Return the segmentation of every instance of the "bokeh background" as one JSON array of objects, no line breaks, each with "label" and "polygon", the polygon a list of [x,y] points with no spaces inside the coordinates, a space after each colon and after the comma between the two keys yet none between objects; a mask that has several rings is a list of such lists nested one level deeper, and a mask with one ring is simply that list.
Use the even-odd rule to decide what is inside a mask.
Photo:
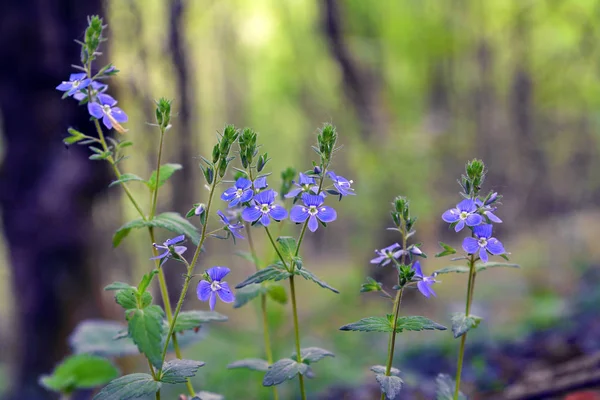
[{"label": "bokeh background", "polygon": [[[477,399],[562,398],[600,385],[599,265],[600,209],[600,82],[599,41],[600,1],[596,0],[165,0],[5,1],[0,14],[0,211],[0,392],[8,399],[54,399],[37,385],[37,379],[69,352],[67,338],[79,322],[88,318],[122,319],[122,311],[101,287],[115,280],[136,281],[153,266],[146,234],[134,231],[118,249],[111,248],[112,231],[137,215],[117,187],[108,188],[111,177],[107,164],[87,160],[88,149],[61,144],[69,125],[91,134],[87,111],[53,89],[72,72],[69,65],[78,62],[78,48],[72,39],[81,38],[89,14],[100,14],[108,25],[103,62],[112,62],[122,71],[110,81],[110,92],[130,116],[128,138],[135,142],[122,169],[147,177],[154,167],[159,133],[146,123],[153,120],[153,99],[163,96],[174,99],[175,118],[167,140],[165,161],[184,165],[160,193],[159,210],[186,213],[192,203],[206,199],[197,156],[208,154],[217,133],[227,122],[254,129],[271,158],[272,186],[276,186],[280,170],[292,165],[300,170],[310,167],[317,128],[330,121],[337,127],[343,148],[334,162],[335,171],[353,180],[358,195],[337,204],[339,220],[307,237],[304,249],[305,265],[342,292],[339,296],[302,281],[299,286],[303,345],[328,348],[338,355],[314,366],[316,378],[307,382],[311,399],[373,399],[378,389],[369,365],[385,363],[386,335],[340,332],[339,326],[370,315],[384,315],[391,306],[381,298],[357,292],[367,274],[389,285],[393,277],[390,269],[374,269],[368,264],[374,250],[399,240],[389,230],[389,204],[396,195],[407,195],[419,220],[417,238],[430,257],[423,264],[426,273],[449,264],[434,257],[440,240],[458,247],[463,237],[448,229],[439,216],[459,200],[457,180],[469,158],[482,158],[490,169],[486,186],[505,195],[499,215],[505,222],[495,231],[521,268],[486,271],[478,278],[473,312],[485,320],[469,337],[463,391]],[[207,362],[193,382],[197,387],[224,394],[229,399],[268,399],[271,392],[260,385],[260,373],[226,369],[227,364],[239,358],[262,356],[262,339],[256,306],[235,309],[220,303],[217,308],[231,320],[208,327],[206,338],[184,351],[187,357]],[[438,372],[454,373],[458,342],[447,332],[402,333],[397,343],[395,366],[401,369],[408,388],[402,398],[433,398],[434,379]],[[402,313],[423,315],[450,326],[449,313],[463,310],[466,277],[443,275],[436,299],[426,299],[414,292],[405,297]],[[200,266],[227,265],[233,270],[230,282],[239,282],[254,268],[234,253],[248,243],[210,242]],[[293,349],[290,307],[273,303],[269,308],[276,358],[288,357]],[[183,270],[178,264],[167,265],[169,286],[176,297]],[[124,372],[144,367],[136,357],[118,360]],[[296,382],[281,386],[282,398],[294,398]],[[190,309],[207,309],[191,294],[184,305]],[[269,257],[267,245],[259,230],[255,234],[261,253]],[[146,188],[130,185],[135,194],[148,206]],[[284,233],[297,234],[297,227],[287,227]]]}]

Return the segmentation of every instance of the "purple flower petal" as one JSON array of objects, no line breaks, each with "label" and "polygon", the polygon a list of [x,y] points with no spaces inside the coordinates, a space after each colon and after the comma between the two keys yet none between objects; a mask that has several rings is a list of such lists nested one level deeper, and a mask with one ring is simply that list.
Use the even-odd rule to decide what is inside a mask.
[{"label": "purple flower petal", "polygon": [[479,252],[479,256],[481,260],[485,263],[489,262],[488,261],[488,256],[487,251],[485,247],[481,247]]},{"label": "purple flower petal", "polygon": [[258,220],[262,215],[262,214],[259,209],[258,209],[254,206],[249,206],[251,207],[247,207],[243,210],[241,215],[243,220],[249,222],[254,222]]},{"label": "purple flower petal", "polygon": [[471,199],[466,199],[457,204],[457,209],[462,212],[465,212],[470,213],[474,212],[477,208],[475,201]]},{"label": "purple flower petal", "polygon": [[117,101],[112,97],[106,94],[99,93],[97,96],[100,103],[100,104],[104,105],[108,105],[111,107],[112,107],[117,104]]},{"label": "purple flower petal", "polygon": [[489,219],[491,221],[495,223],[501,223],[504,222],[493,213],[490,211],[485,211],[484,213]]},{"label": "purple flower petal", "polygon": [[417,261],[413,264],[413,268],[415,271],[415,276],[422,277],[423,277],[423,274],[421,268],[420,263],[421,262]]},{"label": "purple flower petal", "polygon": [[428,284],[427,287],[428,290],[430,294],[434,296],[435,297],[437,297],[437,295],[435,291],[434,291],[432,286],[433,286],[432,284]]},{"label": "purple flower petal", "polygon": [[323,196],[319,195],[313,195],[306,193],[302,194],[302,199],[306,206],[315,206],[319,207],[322,203],[323,204],[324,200]]},{"label": "purple flower petal", "polygon": [[270,204],[274,201],[275,197],[275,192],[271,189],[258,193],[254,198],[254,200],[259,204]]},{"label": "purple flower petal", "polygon": [[221,210],[219,210],[218,209],[217,214],[221,219],[222,223],[226,224],[224,225],[229,225],[229,220]]},{"label": "purple flower petal", "polygon": [[315,232],[318,228],[318,223],[317,218],[313,215],[309,217],[308,227],[311,232]]},{"label": "purple flower petal", "polygon": [[315,184],[315,182],[314,178],[308,176],[302,173],[299,173],[299,183],[300,185]]},{"label": "purple flower petal", "polygon": [[69,79],[71,81],[81,80],[85,78],[86,78],[86,73],[71,73]]},{"label": "purple flower petal", "polygon": [[309,216],[309,214],[306,207],[298,205],[297,205],[293,207],[292,208],[290,212],[290,220],[291,220],[296,223],[301,223],[305,221]]},{"label": "purple flower petal", "polygon": [[477,226],[483,222],[483,218],[481,215],[477,214],[471,214],[467,216],[466,220],[466,224],[471,227]]},{"label": "purple flower petal", "polygon": [[106,129],[112,129],[112,122],[111,122],[109,117],[105,115],[104,116],[102,119],[103,124],[108,128]]},{"label": "purple flower petal", "polygon": [[229,285],[225,282],[220,283],[221,289],[217,290],[218,295],[222,302],[229,303],[234,302],[235,298],[229,287]]},{"label": "purple flower petal", "polygon": [[230,187],[224,191],[220,198],[225,201],[230,201],[235,198],[236,193],[237,189],[234,187]]},{"label": "purple flower petal", "polygon": [[185,240],[185,235],[182,235],[166,240],[164,243],[165,246],[170,246],[181,242]]},{"label": "purple flower petal", "polygon": [[332,222],[337,219],[337,214],[335,210],[332,208],[328,206],[322,206],[318,208],[318,210],[317,217],[322,221],[326,223]]},{"label": "purple flower petal", "polygon": [[207,270],[207,272],[210,277],[212,281],[216,281],[220,282],[230,271],[230,269],[226,267],[219,266],[215,266]]},{"label": "purple flower petal", "polygon": [[462,246],[464,250],[465,251],[469,254],[475,254],[478,250],[480,248],[478,240],[474,238],[470,237],[466,237],[463,241]]},{"label": "purple flower petal", "polygon": [[459,220],[457,224],[455,226],[455,232],[459,232],[460,231],[464,228],[465,224],[465,221],[463,220]]},{"label": "purple flower petal", "polygon": [[122,123],[126,122],[128,121],[128,117],[119,107],[115,107],[111,109],[111,115],[117,122]]},{"label": "purple flower petal", "polygon": [[239,201],[243,203],[243,202],[247,202],[251,200],[253,196],[254,192],[250,189],[246,189],[242,194]]},{"label": "purple flower petal", "polygon": [[104,114],[102,106],[95,102],[89,102],[88,105],[88,110],[89,114],[97,119],[103,118]]},{"label": "purple flower petal", "polygon": [[379,264],[387,258],[388,257],[382,256],[378,256],[370,261],[370,263],[375,264]]},{"label": "purple flower petal", "polygon": [[481,225],[475,226],[473,229],[474,234],[479,238],[490,238],[492,234],[492,225],[490,224],[483,224]]},{"label": "purple flower petal", "polygon": [[212,290],[210,294],[209,305],[211,310],[214,310],[216,303],[216,296],[214,292]]},{"label": "purple flower petal", "polygon": [[430,296],[429,289],[429,288],[426,282],[422,281],[419,281],[417,284],[418,289],[424,296],[428,298]]},{"label": "purple flower petal", "polygon": [[501,242],[495,238],[489,238],[487,242],[487,249],[491,254],[496,255],[500,255],[505,253],[505,250]]},{"label": "purple flower petal", "polygon": [[453,223],[459,220],[460,218],[460,212],[457,208],[453,208],[443,213],[442,218],[445,222],[449,223]]},{"label": "purple flower petal", "polygon": [[63,91],[67,91],[71,90],[73,86],[72,82],[66,81],[64,81],[55,88],[58,90]]},{"label": "purple flower petal", "polygon": [[150,258],[150,260],[162,259],[166,257],[170,254],[170,251],[167,249],[166,251],[159,255],[154,257]]},{"label": "purple flower petal", "polygon": [[286,198],[293,198],[297,196],[303,190],[300,188],[295,188],[291,190],[285,195],[283,196]]},{"label": "purple flower petal", "polygon": [[235,196],[234,197],[230,202],[228,206],[228,208],[230,208],[234,207],[240,203],[240,198]]},{"label": "purple flower petal", "polygon": [[202,301],[208,301],[212,291],[211,286],[209,282],[205,280],[201,280],[198,284],[197,289],[197,295],[198,299]]},{"label": "purple flower petal", "polygon": [[268,187],[267,180],[267,176],[263,176],[255,179],[254,184],[254,189],[257,190],[259,190]]},{"label": "purple flower petal", "polygon": [[176,253],[176,254],[180,255],[184,253],[187,249],[187,247],[185,246],[175,246],[174,249]]},{"label": "purple flower petal", "polygon": [[285,208],[277,204],[273,206],[269,214],[272,218],[278,221],[280,221],[286,218],[288,214],[286,209]]},{"label": "purple flower petal", "polygon": [[235,185],[236,189],[242,189],[244,190],[250,188],[250,187],[252,184],[253,183],[249,180],[245,178],[241,177],[236,180]]},{"label": "purple flower petal", "polygon": [[270,222],[269,214],[267,213],[264,214],[263,213],[260,219],[261,224],[266,227],[267,226],[271,223]]}]

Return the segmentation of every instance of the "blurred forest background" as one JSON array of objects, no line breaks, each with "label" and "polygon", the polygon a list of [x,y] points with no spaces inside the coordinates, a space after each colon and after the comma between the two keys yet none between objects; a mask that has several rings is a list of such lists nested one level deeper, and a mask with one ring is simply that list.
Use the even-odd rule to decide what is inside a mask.
[{"label": "blurred forest background", "polygon": [[[117,187],[108,188],[111,177],[106,164],[87,160],[87,149],[62,145],[68,126],[92,133],[86,109],[69,100],[61,101],[55,86],[67,77],[79,54],[73,39],[82,37],[88,14],[101,14],[109,26],[103,62],[112,62],[122,71],[110,81],[110,91],[130,117],[128,137],[135,142],[122,169],[146,177],[154,169],[158,132],[146,123],[153,120],[153,99],[163,96],[174,99],[175,116],[166,147],[166,161],[184,165],[161,193],[158,209],[183,213],[206,196],[197,157],[208,154],[217,132],[227,123],[253,128],[273,159],[271,185],[277,188],[279,172],[286,167],[309,168],[316,129],[325,121],[336,125],[343,148],[335,162],[334,171],[354,180],[357,196],[338,204],[338,221],[308,237],[304,262],[342,293],[336,296],[304,281],[299,288],[303,343],[333,350],[338,356],[315,367],[316,379],[307,382],[311,396],[326,398],[360,398],[357,390],[377,389],[367,366],[383,363],[386,340],[379,335],[339,332],[339,326],[365,316],[389,312],[386,301],[357,292],[366,274],[386,283],[392,270],[372,270],[368,263],[374,250],[397,241],[389,227],[388,205],[396,195],[408,195],[419,220],[417,237],[430,257],[422,264],[427,273],[448,264],[434,257],[438,239],[459,247],[462,237],[449,230],[439,216],[458,201],[458,179],[468,158],[483,158],[490,170],[486,187],[505,195],[499,215],[504,221],[496,233],[522,270],[487,271],[477,283],[474,313],[485,319],[468,341],[482,351],[466,359],[465,391],[481,398],[540,398],[515,394],[515,385],[531,381],[527,371],[554,371],[561,363],[595,356],[588,380],[571,387],[594,387],[600,383],[597,309],[600,223],[600,0],[118,0],[17,1],[4,3],[0,15],[0,211],[0,392],[13,399],[52,399],[37,384],[38,378],[69,352],[67,337],[83,318],[122,318],[122,312],[102,287],[115,280],[135,282],[153,267],[146,235],[133,233],[119,249],[111,248],[112,231],[137,215]],[[233,398],[269,398],[270,391],[261,387],[258,373],[226,370],[227,363],[240,358],[261,356],[261,332],[253,306],[235,310],[220,303],[217,310],[231,317],[229,322],[211,326],[207,338],[185,351],[189,357],[206,361],[194,385]],[[400,334],[395,366],[406,372],[406,383],[432,382],[438,372],[453,373],[458,344],[449,333]],[[444,275],[436,299],[425,299],[413,292],[403,304],[404,314],[420,313],[449,326],[449,314],[463,309],[466,278]],[[240,282],[253,268],[235,254],[233,243],[211,242],[201,267],[226,264],[234,270],[229,282]],[[288,306],[274,305],[269,308],[277,357],[287,356],[293,348]],[[169,287],[180,288],[179,265],[169,265]],[[505,346],[520,355],[489,359]],[[544,377],[539,389],[561,394]],[[121,361],[122,370],[131,371],[138,359]],[[207,308],[190,295],[185,307]],[[294,384],[283,385],[284,398],[292,398]],[[140,198],[145,188],[131,187]]]}]

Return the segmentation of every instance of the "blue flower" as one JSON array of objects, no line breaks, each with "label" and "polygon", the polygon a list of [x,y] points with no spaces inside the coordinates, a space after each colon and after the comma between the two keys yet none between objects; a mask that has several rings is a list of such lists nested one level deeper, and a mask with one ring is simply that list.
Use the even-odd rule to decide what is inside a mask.
[{"label": "blue flower", "polygon": [[257,222],[259,219],[262,225],[267,226],[270,224],[270,218],[279,221],[286,218],[288,214],[286,210],[281,206],[274,203],[276,193],[271,189],[255,194],[253,201],[254,201],[254,204],[247,207],[242,211],[242,219],[248,222]]},{"label": "blue flower", "polygon": [[234,186],[229,188],[221,195],[221,199],[229,202],[229,207],[233,207],[241,203],[247,202],[251,200],[253,196],[252,186],[252,182],[247,179],[242,177],[237,179]]},{"label": "blue flower", "polygon": [[351,186],[353,182],[352,180],[348,180],[342,176],[337,175],[332,171],[328,171],[327,175],[333,182],[336,189],[340,196],[355,195],[354,190]]},{"label": "blue flower", "polygon": [[226,231],[230,232],[233,236],[237,238],[244,239],[244,237],[238,232],[244,227],[243,224],[239,223],[232,224],[227,216],[220,210],[218,210],[217,213],[220,218],[222,223],[225,225],[223,229]]},{"label": "blue flower", "polygon": [[216,303],[216,297],[218,296],[220,300],[226,303],[234,302],[235,298],[229,287],[228,283],[223,281],[223,279],[230,271],[230,269],[226,267],[216,266],[206,271],[205,276],[208,280],[201,280],[197,287],[197,295],[200,301],[209,301],[210,309],[214,310]]},{"label": "blue flower", "polygon": [[505,253],[505,250],[501,242],[492,236],[492,224],[483,224],[473,228],[473,232],[476,238],[470,237],[465,238],[462,245],[463,249],[469,254],[475,254],[479,250],[479,257],[484,263],[488,261],[488,252],[493,255],[501,255]]},{"label": "blue flower", "polygon": [[[490,203],[489,201],[484,205],[482,201],[480,199],[476,199],[475,202],[476,204],[479,208],[479,212],[480,212],[489,219],[489,221],[496,223],[502,223],[502,220],[493,213],[497,208],[498,207],[493,207],[489,205]],[[495,196],[491,196],[494,197],[495,199]]]},{"label": "blue flower", "polygon": [[375,264],[379,264],[380,266],[384,266],[390,263],[393,259],[397,259],[401,257],[404,253],[401,247],[397,242],[393,244],[380,250],[375,250],[377,257],[372,259],[369,263]]},{"label": "blue flower", "polygon": [[92,81],[86,91],[80,90],[75,93],[74,92],[73,98],[76,100],[81,101],[88,98],[89,93],[87,93],[91,90],[95,91],[97,93],[101,93],[105,92],[108,88],[108,85],[100,83],[96,81]]},{"label": "blue flower", "polygon": [[293,198],[297,197],[301,193],[308,193],[313,192],[311,193],[317,194],[318,190],[318,186],[316,186],[315,179],[302,173],[299,173],[299,182],[291,181],[297,187],[291,190],[283,197],[288,198]]},{"label": "blue flower", "polygon": [[80,90],[85,88],[89,86],[91,82],[91,78],[90,80],[85,73],[75,73],[70,75],[69,81],[64,81],[56,87],[56,89],[65,92],[67,96],[73,95]]},{"label": "blue flower", "polygon": [[88,102],[88,110],[90,114],[97,119],[102,119],[103,124],[109,129],[120,127],[119,123],[127,122],[128,118],[126,114],[118,107],[116,107],[117,101],[109,95],[103,94],[97,94],[97,101]]},{"label": "blue flower", "polygon": [[263,176],[256,178],[253,183],[253,185],[255,193],[257,193],[264,189],[268,187],[267,178],[267,176]]},{"label": "blue flower", "polygon": [[334,221],[337,217],[337,213],[333,208],[323,205],[324,199],[323,195],[313,195],[305,193],[301,196],[305,206],[297,205],[292,208],[290,212],[290,218],[293,222],[302,223],[308,219],[308,227],[311,232],[315,232],[318,227],[318,223],[317,219],[326,223]]},{"label": "blue flower", "polygon": [[422,294],[426,297],[430,297],[431,294],[436,298],[436,294],[432,287],[433,284],[437,282],[433,276],[424,276],[421,269],[420,263],[421,262],[417,261],[413,264],[413,268],[415,272],[415,277],[419,279],[417,283],[417,287]]},{"label": "blue flower", "polygon": [[201,203],[195,208],[194,213],[197,216],[199,216],[203,214],[206,208],[206,205],[203,203]]},{"label": "blue flower", "polygon": [[161,254],[151,258],[151,260],[162,259],[165,261],[170,257],[173,257],[174,254],[179,255],[183,254],[187,249],[185,246],[177,246],[177,244],[183,242],[185,239],[185,235],[181,235],[174,238],[167,240],[161,245],[154,243],[153,246],[157,249],[161,249],[165,251]]},{"label": "blue flower", "polygon": [[470,227],[476,226],[483,222],[482,215],[476,214],[477,206],[474,200],[470,199],[466,199],[457,204],[456,208],[450,209],[443,213],[442,218],[446,223],[457,223],[455,226],[455,231],[458,232],[464,228],[465,224]]}]

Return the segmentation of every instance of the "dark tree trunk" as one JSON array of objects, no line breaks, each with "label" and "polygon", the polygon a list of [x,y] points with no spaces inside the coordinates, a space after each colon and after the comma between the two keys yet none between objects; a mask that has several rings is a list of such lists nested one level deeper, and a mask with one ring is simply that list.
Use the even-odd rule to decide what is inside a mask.
[{"label": "dark tree trunk", "polygon": [[91,214],[93,200],[106,186],[108,179],[107,171],[99,164],[88,161],[85,149],[73,147],[67,150],[61,142],[69,125],[88,132],[91,128],[86,110],[71,99],[61,101],[61,94],[54,87],[68,77],[79,54],[78,46],[72,39],[82,38],[87,15],[100,13],[101,0],[66,0],[59,2],[39,0],[4,1],[0,15],[0,109],[4,140],[4,159],[0,172],[0,206],[7,247],[9,251],[15,301],[14,364],[14,377],[11,398],[34,400],[51,398],[50,394],[39,387],[37,381],[40,374],[51,372],[53,365],[68,353],[67,336],[82,317],[97,314],[93,294],[93,272],[88,251],[91,247]]}]

